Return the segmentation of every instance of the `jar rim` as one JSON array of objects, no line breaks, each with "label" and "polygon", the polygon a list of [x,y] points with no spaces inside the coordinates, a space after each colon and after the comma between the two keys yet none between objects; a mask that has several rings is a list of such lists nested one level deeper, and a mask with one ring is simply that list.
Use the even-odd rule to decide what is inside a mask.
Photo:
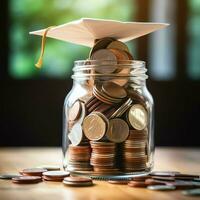
[{"label": "jar rim", "polygon": [[141,66],[145,67],[146,62],[141,60],[120,60],[116,61],[110,60],[92,60],[89,59],[85,60],[78,60],[74,61],[75,66],[86,65],[101,65],[103,62],[103,65],[106,61],[109,64],[110,61],[110,64],[114,64],[115,63],[117,65],[123,65],[123,64],[127,65],[131,65],[133,67],[141,67]]},{"label": "jar rim", "polygon": [[[130,78],[130,80],[144,81],[149,77],[146,74],[147,70],[145,66],[145,62],[144,61],[136,60],[119,60],[115,61],[111,60],[76,60],[78,61],[74,61],[74,65],[73,70],[74,74],[72,75],[72,79],[90,79],[91,77],[95,78],[99,78],[99,79],[107,77],[114,78],[120,78],[118,79],[126,78]],[[112,73],[117,70],[121,71],[118,73]],[[103,70],[105,72],[101,73]]]}]

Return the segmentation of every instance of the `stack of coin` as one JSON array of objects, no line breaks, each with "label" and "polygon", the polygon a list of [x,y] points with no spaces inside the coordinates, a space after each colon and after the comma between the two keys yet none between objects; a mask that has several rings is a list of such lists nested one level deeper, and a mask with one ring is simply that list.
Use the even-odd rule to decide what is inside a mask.
[{"label": "stack of coin", "polygon": [[126,141],[122,144],[122,154],[123,166],[124,171],[130,172],[133,171],[141,170],[146,168],[147,158],[146,152],[145,148],[147,139],[147,131],[146,129],[142,131],[132,130],[129,131],[129,136]]},{"label": "stack of coin", "polygon": [[92,168],[90,164],[91,149],[90,146],[75,146],[69,145],[69,150],[68,148],[69,153],[68,160],[68,164],[67,169],[70,171],[87,171],[92,170]]},{"label": "stack of coin", "polygon": [[94,86],[93,90],[93,94],[96,98],[105,103],[108,104],[120,103],[127,95],[126,90],[121,86],[115,83],[111,82],[105,82],[101,84],[99,84],[99,83]]},{"label": "stack of coin", "polygon": [[105,172],[103,173],[110,172],[116,169],[115,163],[116,157],[116,144],[111,142],[96,142],[92,141],[90,142],[92,150],[92,151],[90,163],[93,167],[95,172]]}]

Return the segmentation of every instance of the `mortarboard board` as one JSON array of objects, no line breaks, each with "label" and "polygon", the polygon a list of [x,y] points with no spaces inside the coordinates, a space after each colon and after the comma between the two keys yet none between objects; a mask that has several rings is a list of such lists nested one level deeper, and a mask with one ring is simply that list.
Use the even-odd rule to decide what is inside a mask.
[{"label": "mortarboard board", "polygon": [[[163,28],[169,25],[165,23],[154,23],[132,22],[124,22],[112,20],[97,19],[89,18],[81,18],[81,19],[60,25],[36,31],[30,32],[30,34],[38,35],[52,38],[69,42],[90,47],[93,47],[95,39],[100,39],[106,37],[111,37],[123,42],[126,42],[131,40]],[[44,45],[42,45],[42,49],[44,49]],[[41,58],[44,53],[41,53]],[[45,38],[44,41],[45,44]]]}]

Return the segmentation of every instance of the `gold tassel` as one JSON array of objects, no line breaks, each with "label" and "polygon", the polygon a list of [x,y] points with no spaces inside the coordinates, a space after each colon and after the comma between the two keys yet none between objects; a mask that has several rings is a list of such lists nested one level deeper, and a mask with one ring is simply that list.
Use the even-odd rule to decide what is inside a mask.
[{"label": "gold tassel", "polygon": [[34,65],[38,68],[41,68],[43,62],[43,58],[45,47],[46,40],[46,36],[49,30],[53,28],[54,27],[56,26],[50,26],[52,27],[48,27],[45,31],[42,37],[41,50],[40,56],[37,63]]}]

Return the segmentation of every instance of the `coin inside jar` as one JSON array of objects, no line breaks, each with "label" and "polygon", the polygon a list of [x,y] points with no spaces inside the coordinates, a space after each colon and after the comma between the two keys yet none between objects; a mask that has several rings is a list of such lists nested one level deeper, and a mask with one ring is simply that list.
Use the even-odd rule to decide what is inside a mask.
[{"label": "coin inside jar", "polygon": [[96,51],[100,49],[105,49],[109,44],[115,40],[114,38],[106,37],[101,39],[100,39],[95,42],[95,44],[91,50],[89,56],[91,59],[92,54]]},{"label": "coin inside jar", "polygon": [[107,139],[111,141],[116,143],[120,143],[126,140],[129,134],[129,128],[127,123],[123,120],[119,118],[114,118],[116,119],[111,119],[109,122],[109,127],[107,133],[106,131],[106,135]]},{"label": "coin inside jar", "polygon": [[127,46],[127,45],[120,41],[119,41],[115,40],[117,41],[112,41],[107,47],[107,49],[116,49],[125,51],[129,52],[129,50]]},{"label": "coin inside jar", "polygon": [[122,87],[121,86],[116,84],[117,83],[109,82],[104,82],[102,86],[102,90],[109,96],[113,97],[114,98],[125,98],[127,95],[126,90]]},{"label": "coin inside jar", "polygon": [[80,123],[76,123],[72,128],[72,129],[68,135],[68,137],[70,140],[72,144],[72,145],[76,146],[80,144],[83,139],[83,137],[82,128]]},{"label": "coin inside jar", "polygon": [[76,101],[69,110],[69,116],[68,117],[70,121],[74,121],[78,119],[80,115],[81,111],[81,107],[82,109],[80,102],[81,101]]},{"label": "coin inside jar", "polygon": [[85,118],[82,125],[85,136],[90,140],[100,140],[105,134],[107,127],[106,121],[102,118],[103,117],[96,112],[94,113],[92,113],[86,117]]},{"label": "coin inside jar", "polygon": [[132,127],[136,129],[137,130],[143,130],[147,125],[147,113],[145,109],[142,105],[138,104],[134,104],[136,105],[133,105],[130,109],[128,113],[128,119]]}]

